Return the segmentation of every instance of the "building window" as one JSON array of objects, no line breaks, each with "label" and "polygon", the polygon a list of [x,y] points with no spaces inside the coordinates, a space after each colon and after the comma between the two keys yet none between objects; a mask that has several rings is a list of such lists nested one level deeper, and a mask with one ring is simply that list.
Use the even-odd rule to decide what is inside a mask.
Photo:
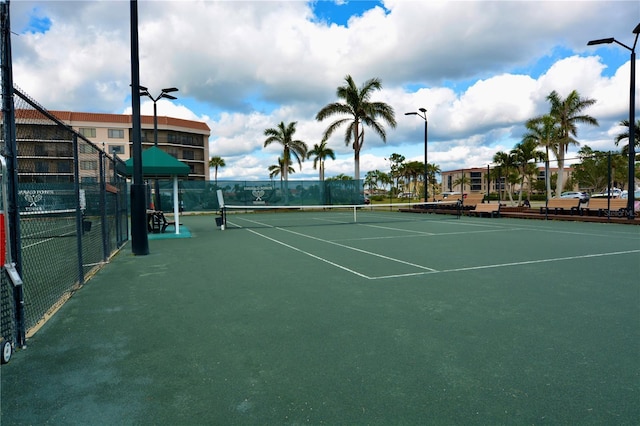
[{"label": "building window", "polygon": [[124,139],[124,129],[108,129],[108,136],[109,138],[118,139]]},{"label": "building window", "polygon": [[80,166],[81,170],[97,170],[97,161],[93,160],[85,160],[87,161],[82,161],[80,162]]},{"label": "building window", "polygon": [[80,144],[79,145],[79,152],[83,154],[93,154],[97,153],[97,150],[91,145],[84,143]]},{"label": "building window", "polygon": [[79,130],[81,135],[88,138],[95,138],[96,136],[96,128],[80,128]]},{"label": "building window", "polygon": [[124,146],[122,145],[109,145],[108,147],[108,151],[110,155],[116,154],[120,155],[124,154]]},{"label": "building window", "polygon": [[482,189],[482,181],[483,181],[481,172],[472,172],[470,173],[471,181],[471,190],[474,191],[481,191]]}]

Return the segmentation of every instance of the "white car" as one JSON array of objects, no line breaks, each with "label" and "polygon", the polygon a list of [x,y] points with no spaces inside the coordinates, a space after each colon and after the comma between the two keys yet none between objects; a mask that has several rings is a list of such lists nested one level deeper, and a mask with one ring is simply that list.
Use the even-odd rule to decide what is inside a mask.
[{"label": "white car", "polygon": [[581,203],[585,203],[589,200],[589,196],[586,192],[572,191],[568,191],[566,192],[562,192],[560,198],[579,198]]},{"label": "white car", "polygon": [[[591,194],[591,198],[604,198],[608,197],[608,193],[607,188],[600,193],[595,193]],[[611,196],[609,197],[614,198],[618,198],[621,196],[622,192],[620,189],[616,188],[612,188],[610,192]]]}]

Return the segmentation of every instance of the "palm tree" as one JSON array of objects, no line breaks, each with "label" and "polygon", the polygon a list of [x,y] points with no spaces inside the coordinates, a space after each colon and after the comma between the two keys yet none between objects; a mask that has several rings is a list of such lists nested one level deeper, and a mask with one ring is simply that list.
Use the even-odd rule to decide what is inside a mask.
[{"label": "palm tree", "polygon": [[312,156],[314,157],[313,164],[313,168],[315,169],[319,167],[319,178],[320,182],[324,182],[324,170],[325,172],[324,163],[326,158],[330,158],[335,160],[335,154],[332,149],[327,147],[326,141],[323,141],[319,144],[314,144],[314,147],[307,153],[307,157],[309,160]]},{"label": "palm tree", "polygon": [[497,164],[497,167],[500,178],[504,178],[505,182],[505,191],[508,193],[511,204],[514,204],[513,199],[510,183],[513,182],[514,159],[512,155],[509,154],[502,151],[500,151],[495,154],[493,158],[493,162]]},{"label": "palm tree", "polygon": [[292,122],[285,126],[283,121],[275,128],[265,129],[264,134],[267,138],[264,143],[264,148],[275,142],[283,145],[283,154],[282,159],[285,165],[281,170],[281,177],[284,181],[285,189],[285,203],[288,202],[289,191],[288,190],[288,175],[291,164],[291,155],[296,159],[300,168],[302,168],[302,162],[306,156],[308,149],[306,143],[300,140],[294,139],[297,122]]},{"label": "palm tree", "polygon": [[295,173],[295,169],[289,165],[285,160],[279,157],[278,160],[278,164],[269,166],[268,171],[269,169],[269,177],[272,179],[277,176],[280,175],[281,191],[283,186],[282,184],[285,175],[287,175],[291,173]]},{"label": "palm tree", "polygon": [[558,125],[559,131],[557,142],[557,149],[556,156],[558,164],[557,192],[556,197],[559,197],[564,187],[564,166],[565,154],[568,150],[569,145],[578,145],[579,143],[575,138],[577,135],[577,124],[587,124],[597,126],[599,125],[596,119],[588,115],[582,113],[583,110],[596,103],[596,100],[587,98],[581,98],[578,92],[574,90],[564,99],[554,90],[546,97],[551,106],[550,114],[555,120]]},{"label": "palm tree", "polygon": [[[396,190],[399,191],[399,180],[401,176],[400,170],[404,161],[406,157],[400,154],[394,153],[388,158],[391,162],[390,170],[389,175],[393,181],[395,179]],[[393,192],[393,188],[391,188],[391,192]]]},{"label": "palm tree", "polygon": [[382,88],[380,80],[376,78],[367,80],[359,89],[349,74],[345,78],[346,84],[337,88],[336,96],[344,101],[344,103],[337,102],[326,105],[316,114],[316,120],[321,121],[332,116],[348,116],[334,121],[325,131],[323,140],[327,140],[342,124],[349,123],[345,135],[345,143],[348,147],[351,143],[354,150],[355,176],[356,181],[360,179],[359,164],[360,152],[364,142],[364,125],[372,128],[386,144],[386,133],[384,127],[379,123],[378,119],[385,121],[390,127],[395,128],[396,122],[393,108],[386,103],[369,101],[373,92]]},{"label": "palm tree", "polygon": [[[435,202],[436,188],[437,183],[436,176],[437,174],[441,173],[441,170],[439,166],[435,164],[429,164],[429,162],[427,166],[428,176],[428,180],[432,188],[432,191],[431,191],[433,199]],[[429,200],[424,200],[427,201]]]},{"label": "palm tree", "polygon": [[370,171],[365,174],[364,185],[365,187],[369,187],[370,194],[371,193],[373,193],[377,188],[377,184],[379,180],[379,175],[380,171],[378,170],[373,170],[375,171]]},{"label": "palm tree", "polygon": [[[622,155],[628,156],[629,147],[628,143],[629,137],[629,120],[627,119],[619,122],[619,126],[623,126],[627,129],[616,136],[615,141],[615,145],[618,146],[620,142],[626,139],[627,141],[626,145],[622,149]],[[635,150],[636,154],[639,154],[640,148],[640,119],[636,121],[634,138],[635,140]]]},{"label": "palm tree", "polygon": [[[539,160],[544,159],[544,153],[537,151],[538,146],[535,140],[527,139],[515,145],[514,149],[512,149],[510,153],[514,160],[515,166],[518,167],[520,174],[520,189],[518,199],[518,205],[521,205],[525,178],[528,174],[529,165],[531,160]],[[531,181],[528,182],[529,192],[531,189]]]},{"label": "palm tree", "polygon": [[[412,161],[406,164],[405,172],[408,178],[409,182],[409,186],[411,189],[411,180],[413,179],[414,183],[412,193],[412,195],[419,192],[418,189],[418,183],[419,179],[424,179],[424,172],[425,168],[423,163],[419,161]],[[420,191],[423,193],[425,191]]]},{"label": "palm tree", "polygon": [[[553,152],[556,158],[558,157],[558,146],[557,141],[559,138],[559,128],[557,122],[549,113],[540,117],[528,120],[525,125],[528,131],[523,137],[522,141],[534,141],[539,146],[545,148],[545,156],[544,161],[548,162],[549,158],[549,149]],[[551,181],[548,168],[545,171],[545,180],[547,199],[551,196]]]},{"label": "palm tree", "polygon": [[211,169],[212,166],[214,169],[214,179],[216,186],[217,184],[217,178],[218,168],[227,166],[226,165],[224,159],[218,156],[215,156],[210,159],[208,165]]}]

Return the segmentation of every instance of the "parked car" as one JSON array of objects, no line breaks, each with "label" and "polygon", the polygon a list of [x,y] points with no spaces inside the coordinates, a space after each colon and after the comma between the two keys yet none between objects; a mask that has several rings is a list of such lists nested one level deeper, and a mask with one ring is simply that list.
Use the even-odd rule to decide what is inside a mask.
[{"label": "parked car", "polygon": [[587,203],[589,199],[589,195],[585,192],[575,191],[562,192],[560,198],[579,198],[581,203]]},{"label": "parked car", "polygon": [[[628,191],[626,190],[621,192],[620,198],[627,199],[628,197]],[[634,193],[634,200],[636,200],[640,199],[640,190],[635,190]]]},{"label": "parked car", "polygon": [[[606,198],[608,197],[608,193],[607,189],[604,189],[603,191],[599,193],[595,193],[591,194],[591,198]],[[610,198],[618,198],[621,196],[622,192],[620,189],[616,188],[612,188],[610,192]]]}]

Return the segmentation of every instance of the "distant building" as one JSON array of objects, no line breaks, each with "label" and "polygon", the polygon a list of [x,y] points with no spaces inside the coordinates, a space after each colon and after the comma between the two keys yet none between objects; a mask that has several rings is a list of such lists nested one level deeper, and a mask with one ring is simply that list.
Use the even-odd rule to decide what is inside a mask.
[{"label": "distant building", "polygon": [[[16,129],[18,149],[19,179],[24,182],[61,182],[70,181],[73,175],[72,161],[73,157],[73,145],[59,128],[49,121],[35,122],[21,119],[21,113],[19,109],[16,113]],[[209,156],[208,141],[210,134],[210,129],[206,123],[163,116],[158,118],[158,147],[190,167],[189,180],[209,180]],[[122,160],[130,158],[132,151],[132,115],[126,115],[62,111],[48,111],[56,118],[72,128],[111,156],[116,155]],[[153,116],[141,116],[142,138],[142,151],[154,145],[154,129]],[[97,162],[93,160],[84,161],[80,152],[79,168],[81,177],[83,170],[96,170]],[[29,159],[20,166],[20,158]],[[90,148],[87,144],[83,144],[80,149]]]},{"label": "distant building", "polygon": [[[464,188],[464,193],[495,193],[505,190],[505,178],[497,179],[494,177],[489,181],[487,181],[488,168],[471,168],[446,171],[441,173],[441,192],[462,192],[462,188],[460,184],[455,185],[464,176],[466,181]],[[535,180],[545,182],[545,167],[538,167],[538,173]],[[572,166],[567,166],[564,170],[564,182],[570,180],[573,170]],[[558,174],[558,168],[549,168],[550,175]],[[520,184],[515,184],[513,190],[520,191]],[[525,179],[525,186],[527,184]]]}]

